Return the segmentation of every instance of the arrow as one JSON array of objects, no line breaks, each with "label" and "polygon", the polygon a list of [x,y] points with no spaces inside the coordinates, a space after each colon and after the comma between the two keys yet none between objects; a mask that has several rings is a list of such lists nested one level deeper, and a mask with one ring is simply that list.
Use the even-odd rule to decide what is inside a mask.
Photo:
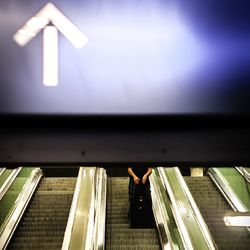
[{"label": "arrow", "polygon": [[53,3],[47,3],[39,12],[26,22],[24,26],[17,31],[13,38],[19,46],[24,46],[42,30],[43,30],[43,81],[44,85],[49,86],[56,86],[58,83],[58,30],[78,49],[84,46],[87,42],[87,37],[74,25],[64,16],[62,12],[57,9]]}]

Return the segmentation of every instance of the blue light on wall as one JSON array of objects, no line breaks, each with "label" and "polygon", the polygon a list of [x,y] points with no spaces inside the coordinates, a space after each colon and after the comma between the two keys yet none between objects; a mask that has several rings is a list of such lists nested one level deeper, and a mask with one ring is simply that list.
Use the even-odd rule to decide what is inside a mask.
[{"label": "blue light on wall", "polygon": [[[205,1],[202,5],[198,0],[191,0],[189,5],[180,0],[170,1],[136,1],[132,0],[122,1],[75,1],[57,0],[52,2],[89,38],[86,46],[79,50],[75,50],[67,40],[60,36],[59,59],[59,85],[54,89],[48,89],[41,85],[42,73],[42,37],[38,35],[33,41],[24,48],[17,47],[12,38],[17,29],[43,6],[48,1],[36,1],[30,5],[28,0],[21,2],[17,0],[2,0],[0,4],[0,29],[2,33],[0,40],[0,57],[5,59],[1,60],[0,77],[0,113],[10,113],[91,114],[167,114],[220,113],[250,111],[242,100],[248,97],[248,91],[250,56],[248,45],[250,41],[250,34],[245,27],[250,23],[250,19],[243,13],[240,20],[242,24],[238,30],[229,16],[228,11],[233,11],[234,5],[229,1],[221,1],[219,7],[228,12],[217,11],[218,2]],[[234,105],[229,101],[234,95]],[[240,0],[239,6],[245,4]],[[235,28],[230,30],[229,26]]]}]

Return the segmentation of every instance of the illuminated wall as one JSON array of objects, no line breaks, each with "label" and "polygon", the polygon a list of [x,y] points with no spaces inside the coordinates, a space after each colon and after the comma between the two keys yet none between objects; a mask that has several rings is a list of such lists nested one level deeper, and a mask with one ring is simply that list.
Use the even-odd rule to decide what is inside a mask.
[{"label": "illuminated wall", "polygon": [[248,1],[210,0],[164,0],[127,0],[123,1],[111,0],[56,0],[51,2],[88,37],[88,44],[77,50],[63,35],[59,34],[59,64],[58,87],[48,87],[43,84],[43,40],[41,32],[22,48],[13,40],[13,35],[49,1],[38,0],[0,0],[0,113],[61,114],[193,114],[250,112],[250,5]]}]

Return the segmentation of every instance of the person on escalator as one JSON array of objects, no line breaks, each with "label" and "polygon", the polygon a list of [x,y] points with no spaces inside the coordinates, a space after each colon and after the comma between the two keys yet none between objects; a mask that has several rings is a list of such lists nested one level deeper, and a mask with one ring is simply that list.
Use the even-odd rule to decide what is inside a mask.
[{"label": "person on escalator", "polygon": [[129,211],[129,216],[130,224],[132,228],[150,228],[154,227],[154,222],[152,208],[152,204],[150,186],[149,177],[152,172],[152,168],[144,166],[136,166],[134,167],[129,167],[128,172],[130,176],[129,183],[129,200],[130,204]]}]

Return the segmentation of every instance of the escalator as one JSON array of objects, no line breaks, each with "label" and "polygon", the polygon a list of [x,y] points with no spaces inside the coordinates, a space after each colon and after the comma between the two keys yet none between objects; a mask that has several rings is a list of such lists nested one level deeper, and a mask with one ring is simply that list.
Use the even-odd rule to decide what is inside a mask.
[{"label": "escalator", "polygon": [[7,249],[61,249],[65,230],[76,182],[76,178],[48,178],[44,177],[39,184],[37,189],[30,202],[15,232]]},{"label": "escalator", "polygon": [[232,210],[226,201],[217,188],[208,176],[202,177],[185,177],[185,180],[194,199],[203,217],[206,222],[209,229],[219,249],[249,249],[250,243],[250,236],[246,228],[240,227],[234,228],[226,226],[223,219],[226,213],[230,212]]},{"label": "escalator", "polygon": [[[153,249],[248,249],[250,244],[250,234],[246,227],[227,227],[223,219],[224,215],[232,210],[221,194],[222,188],[218,189],[208,176],[202,177],[182,177],[178,168],[156,168],[150,177],[151,190],[154,214],[157,228],[147,229],[131,229],[129,224],[128,215],[129,204],[128,189],[129,177],[107,177],[105,169],[94,167],[81,167],[78,174],[78,178],[51,178],[43,177],[38,185],[34,187],[36,191],[20,214],[24,214],[17,227],[12,228],[12,237],[7,249],[92,249]],[[27,188],[25,184],[32,174],[34,170],[27,168],[16,172],[8,171],[0,176],[0,182],[5,184],[10,175],[16,175],[15,181],[9,186],[1,201],[1,210],[0,217],[3,225],[6,218],[13,211],[12,207],[16,198],[20,196],[21,190]],[[243,181],[240,186],[238,179],[231,184],[242,187],[238,189],[238,196],[247,192],[243,187],[250,187]],[[235,170],[228,170],[224,169],[220,172],[238,174],[237,179],[241,175]],[[249,196],[244,201],[249,210]]]},{"label": "escalator", "polygon": [[[128,218],[128,178],[122,178],[110,177],[108,180],[108,195],[106,196],[107,179],[105,170],[93,167],[84,167],[79,170],[78,178],[54,178],[40,177],[33,194],[28,201],[22,212],[18,211],[20,219],[16,222],[17,226],[12,229],[10,235],[11,239],[5,244],[4,249],[78,249],[81,245],[83,249],[124,249],[160,249],[159,240],[157,234],[156,229],[130,229]],[[23,191],[23,187],[33,169],[24,168],[22,173],[15,178],[14,182],[7,190],[3,200],[5,207],[0,211],[5,213],[3,219],[11,214],[12,206]],[[6,180],[12,171],[6,171],[2,178]],[[106,209],[107,211],[106,226],[105,225],[105,219]],[[104,238],[106,235],[106,243]]]},{"label": "escalator", "polygon": [[156,249],[160,249],[160,243],[158,237],[157,232],[155,228],[149,229],[131,229],[129,224],[128,215],[129,204],[128,189],[129,177],[108,177],[107,200],[107,208],[106,231],[106,250],[117,249],[132,249],[148,249],[152,250]]},{"label": "escalator", "polygon": [[43,174],[40,168],[29,168],[28,167],[6,171],[4,175],[1,169],[0,203],[1,207],[0,212],[0,249],[93,249],[92,247],[104,246],[104,241],[103,237],[105,232],[101,226],[105,220],[106,201],[102,198],[106,198],[105,187],[105,176],[102,171],[94,167],[81,167],[79,170],[78,178],[52,178],[42,177]]}]

